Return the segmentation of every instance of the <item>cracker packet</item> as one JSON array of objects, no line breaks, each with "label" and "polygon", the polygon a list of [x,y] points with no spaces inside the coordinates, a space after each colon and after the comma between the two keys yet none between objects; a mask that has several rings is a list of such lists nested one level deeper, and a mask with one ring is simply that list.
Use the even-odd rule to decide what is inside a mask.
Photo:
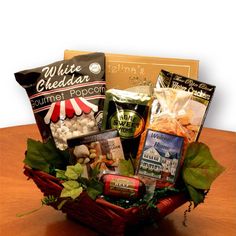
[{"label": "cracker packet", "polygon": [[171,88],[188,92],[190,92],[193,94],[191,99],[186,110],[188,111],[188,115],[183,117],[180,116],[178,119],[182,126],[188,134],[191,142],[197,141],[201,132],[207,113],[210,104],[214,94],[215,86],[199,81],[195,80],[163,70],[162,69],[157,79],[156,88]]},{"label": "cracker packet", "polygon": [[15,77],[17,81],[26,91],[29,98],[40,133],[44,142],[50,139],[53,139],[57,148],[64,150],[67,148],[67,139],[97,131],[101,125],[103,105],[105,97],[105,58],[103,53],[93,53],[91,54],[77,56],[69,60],[63,60],[42,67],[26,70],[15,73]]},{"label": "cracker packet", "polygon": [[147,125],[147,129],[142,135],[137,155],[136,170],[136,174],[146,183],[147,179],[153,180],[153,182],[149,181],[157,187],[174,186],[178,176],[180,167],[183,160],[183,154],[190,140],[189,136],[179,121],[178,122],[179,117],[184,117],[189,112],[185,109],[188,107],[188,103],[191,99],[193,93],[167,88],[162,89],[154,89],[154,98],[152,105],[149,123]]},{"label": "cracker packet", "polygon": [[180,166],[180,162],[182,155],[182,149],[184,141],[183,137],[171,134],[165,133],[151,129],[147,129],[145,139],[142,148],[143,148],[141,154],[139,158],[139,162],[138,167],[136,173],[139,177],[146,178],[151,178],[156,180],[155,185],[159,187],[166,186],[174,184],[178,175],[179,170]]},{"label": "cracker packet", "polygon": [[185,137],[185,142],[186,144],[191,141],[191,137],[182,124],[180,120],[188,119],[193,115],[193,111],[189,109],[189,104],[191,100],[192,96],[192,92],[187,92],[170,88],[163,88],[161,89],[154,89],[154,100],[152,104],[150,117],[150,121],[148,124],[148,128],[149,128],[166,133]]}]

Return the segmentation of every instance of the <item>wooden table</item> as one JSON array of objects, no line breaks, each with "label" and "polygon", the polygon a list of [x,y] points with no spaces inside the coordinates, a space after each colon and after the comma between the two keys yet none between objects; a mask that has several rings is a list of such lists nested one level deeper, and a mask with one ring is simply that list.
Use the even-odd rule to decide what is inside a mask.
[{"label": "wooden table", "polygon": [[[36,125],[27,125],[0,129],[0,191],[0,235],[34,236],[43,235],[53,236],[55,235],[66,236],[70,235],[91,236],[99,235],[97,233],[79,224],[67,219],[64,214],[49,207],[44,207],[40,210],[32,214],[19,218],[15,214],[39,208],[41,204],[42,193],[37,188],[32,181],[27,181],[22,172],[23,164],[24,152],[26,148],[26,141],[28,137],[35,139],[40,139]],[[188,208],[188,203],[179,208],[160,222],[159,221],[158,228],[148,226],[142,229],[138,235],[187,236],[209,236],[236,235],[236,137],[236,133],[205,128],[204,127],[200,140],[209,145],[215,158],[227,169],[213,184],[211,190],[207,196],[205,203],[200,205],[188,215],[187,228],[182,225],[184,211]]]}]

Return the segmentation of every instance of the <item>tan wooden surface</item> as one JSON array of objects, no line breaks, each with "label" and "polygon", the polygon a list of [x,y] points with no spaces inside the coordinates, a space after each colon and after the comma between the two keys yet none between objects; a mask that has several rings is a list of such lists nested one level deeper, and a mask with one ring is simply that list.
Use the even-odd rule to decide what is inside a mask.
[{"label": "tan wooden surface", "polygon": [[[27,181],[22,172],[24,153],[26,146],[26,141],[28,137],[35,139],[40,139],[36,125],[27,125],[0,129],[0,214],[0,235],[34,236],[45,235],[52,236],[56,235],[65,236],[71,235],[90,236],[99,234],[79,224],[67,219],[64,214],[49,207],[43,207],[40,211],[17,219],[16,214],[35,209],[39,207],[42,194],[37,188],[32,181]],[[183,236],[220,236],[222,235],[227,236],[236,235],[236,137],[236,133],[204,128],[200,140],[209,145],[215,158],[224,166],[226,167],[226,171],[214,182],[205,202],[188,214],[188,226],[184,227],[182,224],[184,210],[187,209],[188,204],[184,205],[164,219],[158,224],[158,228],[152,227],[145,227],[140,230],[138,235]]]}]

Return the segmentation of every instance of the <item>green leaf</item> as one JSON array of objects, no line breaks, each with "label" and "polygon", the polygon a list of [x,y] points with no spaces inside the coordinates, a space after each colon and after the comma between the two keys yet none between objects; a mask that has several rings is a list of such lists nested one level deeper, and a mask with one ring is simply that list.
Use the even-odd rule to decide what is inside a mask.
[{"label": "green leaf", "polygon": [[44,205],[49,205],[49,204],[57,202],[57,198],[55,196],[51,195],[47,196],[45,196],[41,201],[43,206]]},{"label": "green leaf", "polygon": [[73,190],[73,189],[81,187],[80,186],[80,184],[76,181],[71,180],[67,181],[61,184],[63,185],[65,189],[69,190]]},{"label": "green leaf", "polygon": [[60,197],[71,197],[73,199],[77,198],[81,193],[82,193],[83,189],[77,181],[67,181],[62,184],[64,187],[61,193]]},{"label": "green leaf", "polygon": [[99,191],[93,188],[89,187],[88,186],[87,190],[86,190],[89,197],[94,200],[98,197],[97,196],[101,194],[102,192]]},{"label": "green leaf", "polygon": [[76,199],[81,194],[83,190],[82,187],[78,187],[80,188],[74,188],[76,189],[69,190],[65,188],[62,190],[60,197],[71,197],[72,199]]},{"label": "green leaf", "polygon": [[41,154],[42,144],[41,142],[38,142],[31,139],[28,139],[27,144],[27,152],[24,161],[24,163],[32,168],[38,169],[48,173],[49,171],[49,167],[50,167],[49,163],[45,161],[44,153]]},{"label": "green leaf", "polygon": [[82,187],[86,189],[88,187],[86,186],[90,186],[89,185],[90,180],[86,178],[82,177],[80,177],[76,180],[81,184]]},{"label": "green leaf", "polygon": [[157,188],[155,189],[153,198],[157,200],[158,199],[160,199],[171,196],[172,195],[174,195],[182,191],[182,192],[185,190],[181,189],[172,187],[165,187],[163,188]]},{"label": "green leaf", "polygon": [[183,178],[186,184],[190,185],[195,188],[200,189],[206,189],[204,190],[210,189],[210,187],[212,183],[224,170],[224,168],[215,160],[213,158],[208,147],[204,144],[195,142],[196,143],[191,143],[188,148],[186,153],[185,160],[183,168]]},{"label": "green leaf", "polygon": [[94,179],[91,179],[89,182],[88,186],[86,190],[88,195],[94,200],[98,197],[97,196],[102,194],[103,192],[103,187],[104,187],[103,183],[100,182]]},{"label": "green leaf", "polygon": [[55,169],[56,173],[56,177],[59,179],[64,180],[68,180],[68,178],[65,174],[65,171],[63,170]]},{"label": "green leaf", "polygon": [[71,166],[67,166],[67,168],[65,172],[65,177],[66,175],[69,179],[73,179],[75,180],[79,178],[83,171],[83,168],[81,164],[79,163],[75,164],[77,165]]},{"label": "green leaf", "polygon": [[119,169],[119,173],[122,175],[127,176],[134,175],[134,170],[133,165],[131,159],[127,160],[120,160],[118,168]]},{"label": "green leaf", "polygon": [[36,141],[32,139],[28,139],[27,142],[27,150],[26,155],[24,161],[24,163],[32,168],[36,169],[41,170],[48,173],[50,172],[50,169],[58,168],[59,169],[66,169],[64,168],[68,165],[69,157],[69,152],[67,151],[62,151],[56,148],[55,145],[52,140],[50,140],[46,143],[41,143],[40,141]]},{"label": "green leaf", "polygon": [[58,210],[61,210],[64,205],[68,200],[69,199],[64,199],[64,200],[60,202],[60,203],[57,207]]},{"label": "green leaf", "polygon": [[194,203],[194,207],[196,207],[198,204],[203,203],[203,202],[205,198],[205,194],[203,190],[196,189],[190,185],[186,185],[189,193],[190,197]]},{"label": "green leaf", "polygon": [[18,213],[17,212],[16,217],[22,217],[28,215],[29,215],[40,210],[40,208],[41,210],[43,206],[42,204],[39,208],[33,209],[33,210],[21,213]]},{"label": "green leaf", "polygon": [[91,178],[95,178],[95,180],[98,176],[100,172],[100,170],[99,165],[96,165],[94,169],[91,170]]},{"label": "green leaf", "polygon": [[182,173],[183,179],[188,190],[191,199],[194,203],[195,208],[200,202],[201,204],[204,200],[208,189],[209,190],[212,183],[225,169],[213,158],[208,146],[202,143],[194,142],[189,145],[186,152]]}]

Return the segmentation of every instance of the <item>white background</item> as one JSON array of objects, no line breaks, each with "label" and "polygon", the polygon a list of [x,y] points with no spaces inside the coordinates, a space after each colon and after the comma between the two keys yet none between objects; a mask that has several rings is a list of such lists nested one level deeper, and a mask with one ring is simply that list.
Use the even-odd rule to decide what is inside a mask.
[{"label": "white background", "polygon": [[215,0],[200,0],[196,1],[186,0],[157,0],[153,1],[125,0],[114,1],[68,0],[64,1],[56,0],[42,0],[38,1],[28,0],[8,0],[0,2],[0,22],[1,26],[0,47],[0,103],[1,107],[0,120],[0,127],[34,123],[34,119],[28,99],[24,90],[16,82],[13,74],[18,71],[48,64],[62,59],[64,49],[72,49],[94,51],[101,51],[118,53],[165,57],[196,59],[200,60],[199,80],[216,85],[216,92],[204,126],[220,129],[236,131],[236,69],[236,9],[234,0],[219,1]]}]

